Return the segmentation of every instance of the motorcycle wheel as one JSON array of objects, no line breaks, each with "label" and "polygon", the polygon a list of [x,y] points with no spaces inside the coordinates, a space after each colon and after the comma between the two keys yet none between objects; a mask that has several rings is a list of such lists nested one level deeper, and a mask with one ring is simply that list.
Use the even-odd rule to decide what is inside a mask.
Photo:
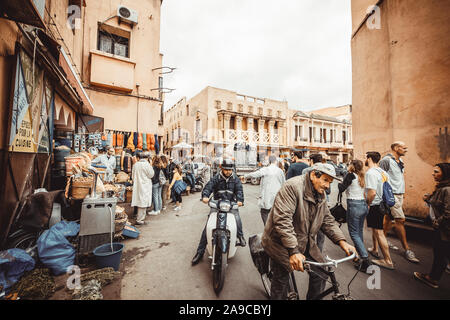
[{"label": "motorcycle wheel", "polygon": [[217,295],[219,294],[222,289],[224,284],[225,274],[227,263],[227,253],[223,253],[218,250],[216,251],[215,264],[216,264],[213,271],[213,287],[216,294]]},{"label": "motorcycle wheel", "polygon": [[258,185],[259,183],[259,179],[257,178],[251,178],[251,184],[254,185]]},{"label": "motorcycle wheel", "polygon": [[33,233],[28,233],[30,234],[25,234],[18,237],[17,238],[12,240],[7,246],[9,248],[14,248],[21,249],[27,252],[33,259],[37,259],[38,255],[37,248],[37,243],[38,235]]}]

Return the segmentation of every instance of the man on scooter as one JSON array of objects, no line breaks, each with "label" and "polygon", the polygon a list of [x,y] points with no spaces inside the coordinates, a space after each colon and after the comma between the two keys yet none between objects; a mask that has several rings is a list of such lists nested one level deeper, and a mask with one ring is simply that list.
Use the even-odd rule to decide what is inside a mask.
[{"label": "man on scooter", "polygon": [[[218,192],[228,190],[234,193],[233,199],[239,206],[243,206],[244,200],[244,196],[242,184],[240,180],[233,172],[233,163],[231,159],[224,159],[220,167],[221,171],[216,175],[207,183],[202,192],[202,200],[206,205],[212,192],[214,195],[214,199],[218,201],[219,197]],[[196,265],[203,257],[207,245],[206,228],[205,224],[197,250],[197,252],[192,261],[192,265]],[[230,211],[235,215],[237,227],[237,235],[238,243],[235,245],[245,247],[246,243],[242,229],[242,222],[238,210]],[[211,209],[211,212],[215,209]]]}]

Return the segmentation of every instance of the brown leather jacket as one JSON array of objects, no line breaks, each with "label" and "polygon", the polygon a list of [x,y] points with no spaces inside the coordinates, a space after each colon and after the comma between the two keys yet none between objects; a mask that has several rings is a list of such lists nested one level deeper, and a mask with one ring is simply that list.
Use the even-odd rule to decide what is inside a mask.
[{"label": "brown leather jacket", "polygon": [[288,179],[276,196],[274,204],[269,214],[262,238],[262,245],[269,256],[285,267],[287,271],[292,271],[289,261],[290,255],[297,253],[307,254],[306,249],[309,241],[309,255],[315,260],[319,262],[324,262],[324,259],[316,243],[315,239],[318,231],[320,230],[331,240],[336,244],[341,240],[345,240],[345,237],[338,224],[328,210],[326,199],[324,195],[320,195],[315,199],[313,186],[308,173],[307,174]]}]

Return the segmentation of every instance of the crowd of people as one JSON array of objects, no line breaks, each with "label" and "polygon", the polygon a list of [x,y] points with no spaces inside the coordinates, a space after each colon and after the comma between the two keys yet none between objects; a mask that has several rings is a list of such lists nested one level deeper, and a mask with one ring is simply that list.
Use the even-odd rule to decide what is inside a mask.
[{"label": "crowd of people", "polygon": [[[211,194],[216,198],[218,190],[231,190],[240,207],[245,202],[242,181],[251,178],[261,179],[258,203],[264,227],[262,242],[264,249],[271,258],[271,269],[273,274],[271,291],[273,299],[286,299],[289,275],[294,270],[304,271],[303,263],[305,259],[323,262],[322,252],[325,236],[349,255],[353,252],[357,253],[354,263],[358,270],[368,273],[368,269],[372,264],[391,270],[397,269],[389,251],[400,250],[387,240],[387,234],[393,227],[403,248],[405,259],[412,263],[421,263],[407,241],[403,203],[405,196],[404,157],[408,147],[401,141],[392,143],[390,153],[382,158],[380,152],[372,151],[366,153],[365,159],[353,159],[348,166],[348,170],[343,179],[337,176],[335,168],[320,154],[312,154],[306,160],[301,151],[293,153],[290,161],[272,156],[268,157],[268,165],[238,178],[234,170],[232,160],[224,159],[217,174],[211,176],[202,192],[202,199],[206,204]],[[183,167],[166,156],[154,156],[151,160],[146,153],[139,153],[139,161],[133,168],[133,195],[132,206],[137,207],[137,224],[143,224],[147,210],[153,203],[153,210],[148,215],[157,215],[165,209],[169,197],[175,204],[174,210],[180,210],[186,184],[183,180]],[[423,196],[430,209],[430,215],[435,231],[433,264],[429,274],[415,272],[413,277],[435,288],[447,267],[450,250],[450,167],[448,163],[441,163],[434,166],[433,176],[436,182],[434,193]],[[346,220],[349,234],[353,245],[349,244],[330,210],[329,196],[331,184],[335,179],[339,181],[338,186],[339,194],[346,194]],[[323,290],[325,282],[319,271],[311,272],[307,299],[315,296]],[[207,243],[205,227],[191,265],[196,265],[203,257]],[[238,229],[238,245],[246,246],[239,211],[235,213]],[[372,233],[372,243],[368,247],[363,236],[365,222]],[[396,202],[388,206],[385,199],[387,183]]]}]

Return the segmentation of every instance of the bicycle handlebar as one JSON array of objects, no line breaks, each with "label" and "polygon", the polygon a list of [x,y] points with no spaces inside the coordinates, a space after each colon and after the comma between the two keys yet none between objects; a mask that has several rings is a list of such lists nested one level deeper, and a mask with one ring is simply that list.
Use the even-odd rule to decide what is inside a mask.
[{"label": "bicycle handlebar", "polygon": [[354,251],[351,255],[341,259],[336,260],[332,259],[327,256],[326,255],[325,260],[327,260],[327,262],[321,263],[305,260],[303,262],[304,265],[313,265],[321,267],[326,266],[332,266],[337,267],[338,264],[351,260],[355,258],[356,254]]}]

